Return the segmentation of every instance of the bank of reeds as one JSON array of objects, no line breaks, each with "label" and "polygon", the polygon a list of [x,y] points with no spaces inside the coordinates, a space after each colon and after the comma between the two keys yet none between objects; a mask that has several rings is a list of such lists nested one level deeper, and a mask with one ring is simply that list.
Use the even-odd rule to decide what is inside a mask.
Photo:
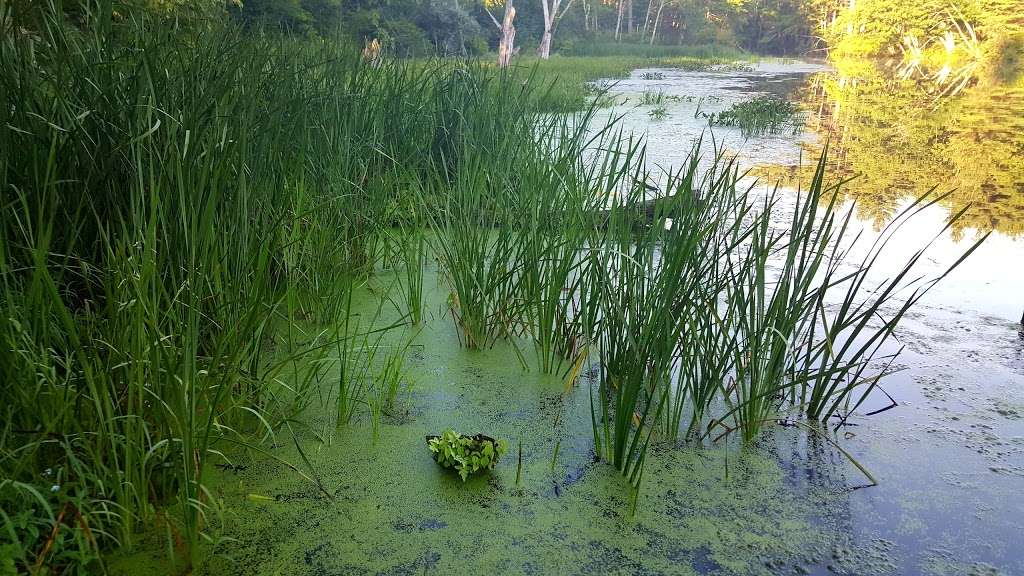
[{"label": "bank of reeds", "polygon": [[[413,322],[422,320],[422,266],[427,262],[421,202],[443,203],[480,184],[511,186],[524,163],[542,161],[531,118],[518,104],[522,81],[470,64],[364,64],[358,51],[332,41],[270,37],[216,20],[179,21],[143,11],[117,14],[100,2],[84,13],[66,14],[59,4],[23,11],[1,7],[0,80],[2,225],[0,229],[0,379],[3,550],[22,569],[101,571],[98,549],[131,544],[141,526],[161,526],[183,568],[195,559],[217,509],[204,481],[209,460],[233,445],[261,450],[260,443],[291,432],[298,416],[320,394],[335,407],[339,427],[364,413],[375,423],[393,405],[403,379],[404,345],[381,341],[377,325],[350,317],[352,286],[373,272],[390,241],[402,268],[401,301]],[[502,300],[486,301],[488,317],[463,320],[480,343],[493,337],[492,316]],[[315,475],[299,462],[287,464],[316,483]],[[528,104],[536,107],[546,95],[539,93]],[[469,221],[446,216],[444,225]]]},{"label": "bank of reeds", "polygon": [[[639,482],[647,444],[655,433],[697,440],[738,433],[746,442],[781,415],[823,420],[847,413],[884,373],[873,363],[905,309],[929,286],[898,302],[918,256],[879,290],[866,282],[884,244],[851,270],[840,241],[849,222],[821,168],[794,208],[782,210],[780,193],[761,194],[741,186],[735,165],[722,156],[703,168],[696,151],[659,191],[649,183],[642,142],[594,120],[595,108],[554,116],[560,95],[541,79],[465,63],[364,63],[358,51],[332,42],[267,37],[216,21],[177,22],[142,12],[116,16],[102,9],[71,22],[54,8],[0,14],[0,150],[3,222],[0,228],[0,494],[3,547],[21,570],[102,572],[101,549],[131,544],[140,527],[160,526],[183,569],[198,559],[218,509],[203,477],[238,444],[274,458],[261,444],[283,434],[303,453],[294,433],[304,409],[317,398],[332,409],[339,434],[355,419],[370,418],[374,431],[402,388],[407,340],[382,335],[395,325],[423,322],[423,269],[433,255],[450,293],[446,308],[465,348],[514,345],[525,368],[558,373],[590,387],[596,452]],[[373,318],[354,315],[353,289],[383,266],[394,268],[400,321],[384,321],[383,298]],[[305,457],[286,465],[319,487]],[[588,360],[599,365],[597,383],[577,378]]]}]

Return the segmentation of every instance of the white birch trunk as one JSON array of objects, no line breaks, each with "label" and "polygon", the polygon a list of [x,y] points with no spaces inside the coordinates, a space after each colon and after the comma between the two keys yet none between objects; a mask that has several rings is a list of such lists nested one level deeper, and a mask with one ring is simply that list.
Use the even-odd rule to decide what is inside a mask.
[{"label": "white birch trunk", "polygon": [[541,0],[543,15],[543,25],[544,27],[541,40],[537,52],[538,56],[542,59],[548,59],[550,55],[550,48],[552,36],[552,31],[554,16],[557,12],[558,8],[558,0],[553,0],[553,6],[549,6],[548,0]]},{"label": "white birch trunk", "polygon": [[548,59],[550,55],[550,51],[554,32],[560,19],[561,19],[573,4],[573,0],[569,0],[564,9],[560,13],[561,0],[550,0],[541,0],[543,15],[543,21],[544,29],[537,53],[541,59]]},{"label": "white birch trunk", "polygon": [[537,51],[538,56],[542,59],[548,59],[550,55],[550,49],[552,37],[552,30],[546,25]]},{"label": "white birch trunk", "polygon": [[665,0],[660,0],[659,5],[652,29],[650,44],[653,45],[655,41],[655,38],[657,33],[661,15],[665,4]]},{"label": "white birch trunk", "polygon": [[512,4],[512,0],[506,0],[504,16],[501,24],[499,28],[501,32],[499,44],[497,64],[499,68],[504,68],[509,66],[514,50],[515,29],[513,23],[515,15],[515,9]]},{"label": "white birch trunk", "polygon": [[620,40],[620,33],[623,13],[624,5],[624,0],[618,0],[618,10],[616,26],[615,31],[615,39],[616,41]]}]

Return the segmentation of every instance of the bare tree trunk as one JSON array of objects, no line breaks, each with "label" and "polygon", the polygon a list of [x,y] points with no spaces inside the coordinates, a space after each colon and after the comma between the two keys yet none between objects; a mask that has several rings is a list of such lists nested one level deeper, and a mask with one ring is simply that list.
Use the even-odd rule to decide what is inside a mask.
[{"label": "bare tree trunk", "polygon": [[655,41],[655,38],[657,33],[661,15],[665,4],[665,0],[660,0],[659,5],[652,29],[650,44],[653,45]]},{"label": "bare tree trunk", "polygon": [[620,40],[620,33],[623,14],[624,8],[624,4],[625,0],[618,0],[618,10],[616,26],[615,33],[615,40],[618,41]]},{"label": "bare tree trunk", "polygon": [[548,59],[550,55],[550,49],[552,37],[552,33],[549,27],[545,26],[540,43],[538,46],[537,54],[542,59]]},{"label": "bare tree trunk", "polygon": [[634,31],[633,4],[633,0],[626,0],[627,4],[627,35],[632,35]]},{"label": "bare tree trunk", "polygon": [[654,0],[648,0],[648,7],[645,13],[643,32],[644,36],[647,33],[653,12],[653,8]]},{"label": "bare tree trunk", "polygon": [[553,4],[550,8],[547,0],[541,0],[543,15],[543,31],[541,40],[537,52],[538,56],[542,59],[548,59],[550,54],[550,48],[552,37],[552,31],[554,16],[557,12],[558,8],[558,0],[553,0]]},{"label": "bare tree trunk", "polygon": [[558,23],[572,5],[574,0],[569,0],[564,9],[560,13],[559,11],[561,0],[550,0],[550,5],[548,0],[541,0],[543,12],[543,21],[544,29],[537,53],[541,59],[548,59],[550,55],[550,50],[553,38],[553,35]]},{"label": "bare tree trunk", "polygon": [[509,66],[514,52],[514,40],[516,32],[513,23],[516,12],[511,0],[506,0],[505,5],[505,10],[502,22],[499,26],[495,20],[501,33],[499,43],[497,64],[499,68],[504,68]]}]

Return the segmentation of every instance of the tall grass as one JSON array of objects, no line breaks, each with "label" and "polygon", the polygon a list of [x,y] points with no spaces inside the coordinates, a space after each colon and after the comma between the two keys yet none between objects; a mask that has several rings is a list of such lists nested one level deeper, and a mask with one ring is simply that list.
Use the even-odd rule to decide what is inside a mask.
[{"label": "tall grass", "polygon": [[[373,273],[389,236],[399,236],[405,298],[412,320],[422,319],[422,268],[426,261],[423,204],[452,207],[432,235],[466,241],[447,262],[470,261],[477,246],[502,246],[468,226],[467,195],[516,188],[516,170],[549,157],[533,134],[532,118],[517,101],[522,83],[474,65],[363,64],[357,51],[333,42],[267,37],[216,21],[181,22],[138,11],[115,17],[108,4],[96,4],[72,24],[58,5],[20,13],[1,7],[0,86],[3,98],[0,167],[3,219],[0,229],[0,371],[3,378],[0,459],[5,538],[20,568],[47,566],[57,571],[98,562],[98,549],[131,544],[140,526],[162,525],[183,569],[197,559],[199,544],[210,537],[215,501],[204,487],[208,460],[225,458],[224,447],[258,444],[292,428],[296,417],[327,386],[342,425],[365,405],[376,427],[404,381],[403,346],[379,340],[379,328],[352,318],[352,286]],[[506,309],[515,296],[501,285],[513,266],[488,262],[495,275],[480,291],[469,277],[455,307],[471,344],[481,346],[512,329]],[[480,209],[472,224],[489,217]],[[312,473],[287,463],[315,482]]]},{"label": "tall grass", "polygon": [[[429,249],[449,290],[448,309],[464,346],[477,350],[503,342],[517,350],[524,369],[532,368],[525,346],[532,346],[537,370],[563,373],[571,386],[588,360],[599,364],[599,382],[590,389],[596,453],[639,482],[648,443],[658,429],[668,437],[712,438],[738,431],[746,441],[781,413],[822,420],[847,414],[883,376],[874,363],[901,316],[932,284],[919,284],[911,299],[898,300],[921,253],[874,292],[866,283],[886,241],[851,271],[839,242],[849,224],[820,168],[782,229],[776,228],[781,192],[763,197],[741,186],[736,166],[720,155],[703,167],[695,151],[662,191],[651,191],[643,141],[622,134],[615,123],[597,124],[593,105],[566,114],[580,102],[549,84],[540,69],[501,71],[468,62],[364,64],[357,51],[328,40],[294,40],[241,31],[216,20],[183,23],[138,11],[115,18],[108,4],[97,4],[72,24],[55,5],[24,13],[1,7],[0,74],[0,191],[0,319],[0,488],[2,545],[22,570],[101,572],[100,550],[132,543],[140,527],[161,526],[183,571],[201,559],[199,544],[216,537],[211,516],[219,512],[204,480],[211,461],[230,458],[229,446],[243,445],[276,459],[259,445],[282,434],[292,437],[303,463],[282,462],[321,488],[292,429],[317,395],[335,412],[336,433],[358,433],[345,426],[368,413],[375,434],[406,380],[407,343],[390,329],[423,321],[423,273]],[[372,318],[355,314],[354,294],[382,265],[395,268],[402,318],[388,321],[380,299]]]},{"label": "tall grass", "polygon": [[893,232],[928,203],[920,200],[899,216],[859,263],[847,258],[860,237],[848,237],[853,207],[837,205],[838,184],[826,184],[823,156],[811,183],[797,195],[794,207],[782,207],[783,193],[773,189],[764,194],[740,186],[740,175],[732,162],[719,156],[703,169],[693,153],[689,163],[671,178],[670,195],[655,202],[649,226],[636,228],[636,207],[651,199],[641,192],[611,209],[610,223],[602,241],[607,255],[597,268],[607,270],[595,338],[601,342],[599,387],[592,401],[597,452],[637,482],[649,442],[661,421],[665,437],[718,440],[736,432],[746,444],[755,439],[761,429],[777,420],[806,418],[822,422],[845,417],[858,407],[888,371],[895,354],[882,352],[902,316],[938,281],[978,247],[974,245],[943,274],[926,280],[915,276],[914,268],[931,243],[927,242],[888,279],[871,274]]}]

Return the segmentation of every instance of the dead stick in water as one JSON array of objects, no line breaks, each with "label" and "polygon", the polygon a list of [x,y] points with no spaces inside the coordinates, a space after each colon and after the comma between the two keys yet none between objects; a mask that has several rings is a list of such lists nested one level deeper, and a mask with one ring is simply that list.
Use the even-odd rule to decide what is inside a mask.
[{"label": "dead stick in water", "polygon": [[518,444],[518,454],[517,469],[516,480],[515,482],[517,486],[520,484],[521,471],[522,461],[522,442],[520,438]]},{"label": "dead stick in water", "polygon": [[872,474],[850,454],[845,450],[835,441],[831,439],[828,435],[813,427],[801,422],[794,422],[799,426],[819,436],[836,448],[841,453],[871,482],[870,486],[877,486],[878,482]]}]

